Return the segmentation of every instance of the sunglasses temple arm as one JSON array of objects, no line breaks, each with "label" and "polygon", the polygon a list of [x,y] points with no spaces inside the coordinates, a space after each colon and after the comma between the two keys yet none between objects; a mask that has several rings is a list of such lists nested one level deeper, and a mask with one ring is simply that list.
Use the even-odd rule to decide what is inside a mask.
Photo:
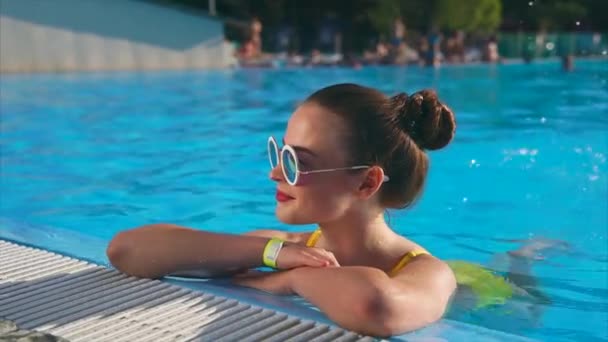
[{"label": "sunglasses temple arm", "polygon": [[318,173],[335,171],[352,170],[360,169],[369,168],[369,166],[356,166],[352,167],[335,168],[327,169],[314,170],[306,171],[299,171],[300,173],[305,174]]}]

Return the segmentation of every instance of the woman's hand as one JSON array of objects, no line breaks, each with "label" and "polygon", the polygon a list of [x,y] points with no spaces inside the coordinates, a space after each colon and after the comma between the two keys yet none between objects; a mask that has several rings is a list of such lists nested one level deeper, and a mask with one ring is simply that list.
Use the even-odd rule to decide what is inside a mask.
[{"label": "woman's hand", "polygon": [[307,266],[312,267],[340,266],[333,253],[321,248],[311,247],[306,247],[301,245],[285,243],[278,256],[276,264],[278,269],[284,270]]},{"label": "woman's hand", "polygon": [[251,270],[233,277],[233,282],[238,285],[249,287],[274,294],[281,295],[291,295],[295,294],[293,287],[293,276],[295,269],[305,267],[338,267],[340,266],[333,253],[321,248],[312,247],[308,247],[296,244],[285,243],[278,256],[276,266],[281,271],[265,272]]}]

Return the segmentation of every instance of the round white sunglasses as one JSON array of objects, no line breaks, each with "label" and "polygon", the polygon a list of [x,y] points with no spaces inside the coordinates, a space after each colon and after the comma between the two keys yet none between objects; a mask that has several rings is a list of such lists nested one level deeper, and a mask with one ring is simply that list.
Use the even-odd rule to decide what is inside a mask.
[{"label": "round white sunglasses", "polygon": [[[370,168],[372,166],[364,165],[336,168],[322,169],[303,171],[299,170],[299,163],[297,154],[294,148],[289,145],[284,145],[279,152],[278,144],[274,138],[275,137],[269,136],[267,145],[269,162],[272,169],[276,168],[280,163],[284,177],[288,184],[293,185],[297,185],[300,175],[303,175],[317,173],[338,171],[362,169]],[[389,177],[384,174],[383,182],[389,181]]]}]

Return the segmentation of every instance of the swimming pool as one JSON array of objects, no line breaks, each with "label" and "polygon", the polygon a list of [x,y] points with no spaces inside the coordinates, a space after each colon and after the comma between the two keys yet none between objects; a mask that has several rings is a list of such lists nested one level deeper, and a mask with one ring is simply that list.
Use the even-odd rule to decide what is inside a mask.
[{"label": "swimming pool", "polygon": [[605,61],[577,61],[575,73],[562,73],[557,61],[523,65],[445,67],[440,70],[386,67],[357,69],[246,70],[138,73],[113,73],[3,76],[0,82],[1,176],[0,237],[15,239],[105,263],[104,245],[119,230],[151,222],[171,222],[198,228],[237,233],[256,228],[306,229],[311,227],[285,227],[273,218],[274,186],[267,178],[266,139],[269,134],[280,136],[295,105],[312,91],[332,83],[349,81],[374,86],[388,93],[403,91],[412,92],[424,87],[437,88],[441,98],[456,111],[458,125],[456,139],[447,149],[431,153],[431,172],[425,194],[417,206],[406,212],[390,212],[390,221],[395,230],[419,242],[441,258],[466,260],[487,264],[494,254],[518,248],[517,240],[539,236],[570,241],[573,251],[557,254],[537,263],[533,273],[554,302],[545,308],[537,327],[529,327],[511,313],[499,312],[458,316],[462,321],[545,340],[600,340],[608,338],[608,231],[608,65]]}]

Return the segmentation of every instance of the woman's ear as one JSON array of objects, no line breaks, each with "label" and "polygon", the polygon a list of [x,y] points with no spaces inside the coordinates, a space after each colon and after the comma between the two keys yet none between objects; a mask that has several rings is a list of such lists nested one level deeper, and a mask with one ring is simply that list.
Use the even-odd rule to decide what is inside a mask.
[{"label": "woman's ear", "polygon": [[366,199],[372,196],[379,190],[381,186],[384,182],[385,177],[383,169],[377,166],[373,166],[368,169],[362,182],[360,185],[358,190],[360,197]]}]

